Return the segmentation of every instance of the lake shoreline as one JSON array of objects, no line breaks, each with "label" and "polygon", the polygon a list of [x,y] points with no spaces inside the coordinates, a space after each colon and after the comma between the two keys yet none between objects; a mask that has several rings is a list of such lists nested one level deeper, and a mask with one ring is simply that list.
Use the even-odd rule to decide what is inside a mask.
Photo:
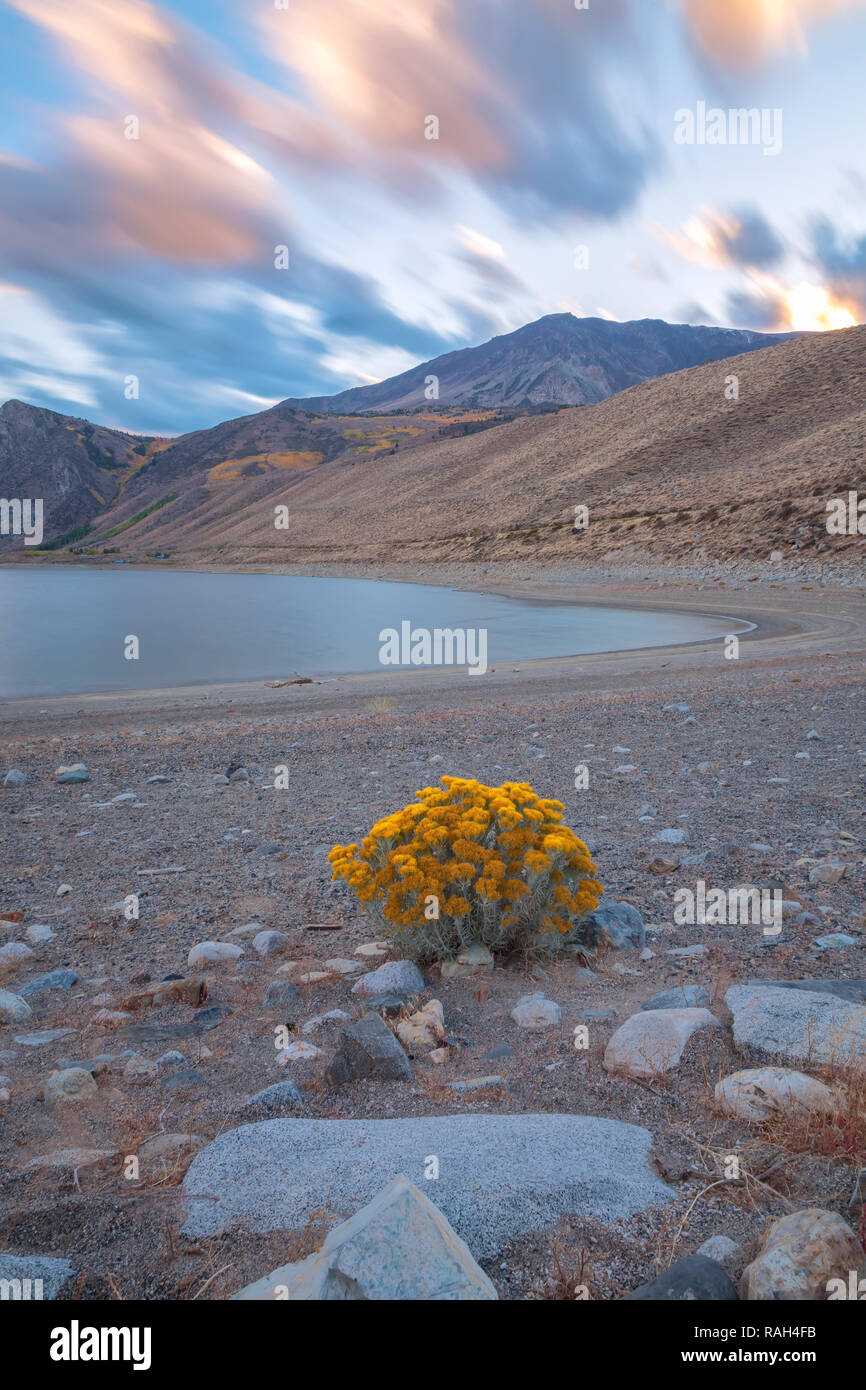
[{"label": "lake shoreline", "polygon": [[[634,688],[654,679],[657,672],[711,670],[723,659],[718,638],[614,652],[529,659],[503,662],[479,679],[467,680],[466,671],[455,668],[383,668],[379,671],[322,677],[313,671],[299,673],[312,679],[313,684],[268,686],[265,680],[292,679],[293,675],[134,690],[7,698],[0,705],[0,729],[40,727],[46,718],[65,720],[111,719],[170,711],[196,720],[206,717],[220,704],[238,709],[315,711],[355,706],[376,696],[417,697],[433,708],[439,700],[458,706],[486,691],[496,698],[503,692],[558,690],[580,685],[597,688],[608,682],[618,688]],[[744,590],[674,582],[665,587],[636,585],[619,575],[613,582],[586,584],[581,576],[537,572],[524,578],[476,574],[474,580],[488,582],[472,592],[551,603],[723,617],[755,624],[754,629],[741,634],[741,660],[794,662],[829,652],[866,651],[866,598],[848,589],[812,588],[807,597],[801,589],[754,584]],[[473,579],[463,571],[450,573],[439,571],[440,586],[457,589]],[[378,570],[362,577],[397,579]],[[416,583],[430,583],[427,575],[418,575]]]}]

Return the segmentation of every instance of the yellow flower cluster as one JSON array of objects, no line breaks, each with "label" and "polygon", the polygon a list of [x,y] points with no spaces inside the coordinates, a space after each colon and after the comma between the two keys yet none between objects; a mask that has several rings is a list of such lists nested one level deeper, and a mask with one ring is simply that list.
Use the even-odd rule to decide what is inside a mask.
[{"label": "yellow flower cluster", "polygon": [[568,932],[579,918],[596,906],[602,892],[586,845],[561,823],[564,806],[558,801],[539,798],[529,784],[508,782],[495,789],[475,781],[443,776],[441,787],[427,787],[417,793],[418,800],[377,822],[361,844],[335,845],[328,855],[335,880],[343,879],[378,920],[400,936],[401,943],[410,954],[446,955],[475,940],[496,948],[512,948],[538,932]]}]

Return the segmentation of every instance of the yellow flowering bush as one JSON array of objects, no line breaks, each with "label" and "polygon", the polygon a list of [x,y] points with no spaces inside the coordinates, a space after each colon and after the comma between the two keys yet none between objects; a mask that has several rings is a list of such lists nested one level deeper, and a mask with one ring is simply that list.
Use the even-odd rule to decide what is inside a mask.
[{"label": "yellow flowering bush", "polygon": [[421,961],[452,959],[461,949],[479,942],[494,952],[550,953],[566,944],[580,919],[595,908],[603,891],[586,845],[562,821],[563,803],[538,797],[528,783],[507,782],[496,788],[473,781],[443,775],[441,787],[427,787],[417,793],[418,800],[375,824],[361,844],[335,845],[328,855],[335,880],[343,879],[403,956]]}]

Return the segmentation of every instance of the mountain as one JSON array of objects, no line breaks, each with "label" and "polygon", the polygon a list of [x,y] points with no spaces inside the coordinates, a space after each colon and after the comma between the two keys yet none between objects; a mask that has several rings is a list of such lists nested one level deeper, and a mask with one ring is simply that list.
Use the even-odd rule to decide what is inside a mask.
[{"label": "mountain", "polygon": [[[46,504],[46,535],[72,531],[86,525],[115,502],[131,474],[144,462],[152,441],[94,425],[84,420],[36,407],[12,399],[0,407],[0,490],[5,498],[43,498]],[[50,526],[49,511],[62,520],[60,525]],[[4,536],[0,541],[8,547],[20,543]]]},{"label": "mountain", "polygon": [[[467,435],[441,438],[417,436],[414,445],[361,444],[310,466],[271,468],[246,476],[212,460],[226,447],[249,448],[240,422],[241,441],[223,440],[213,454],[206,449],[210,431],[174,443],[133,476],[118,503],[100,517],[94,553],[110,530],[109,544],[133,560],[154,552],[171,554],[171,563],[313,568],[320,565],[456,562],[529,561],[561,570],[633,557],[693,563],[699,556],[756,563],[780,549],[784,557],[855,564],[863,556],[859,536],[827,536],[826,501],[857,489],[866,496],[866,326],[797,339],[645,381],[592,406],[518,417]],[[319,424],[380,432],[395,420],[320,416]],[[188,447],[199,460],[187,473],[170,455]],[[589,507],[589,529],[573,532],[576,505]],[[274,506],[288,506],[288,529],[274,527]],[[415,415],[395,418],[399,428],[414,428]],[[291,428],[315,427],[290,413]],[[737,379],[738,399],[729,399],[730,377]]]},{"label": "mountain", "polygon": [[427,404],[425,393],[431,375],[438,380],[438,401],[441,406],[523,408],[536,404],[581,405],[596,403],[643,380],[767,346],[795,336],[680,324],[648,319],[622,323],[599,318],[579,318],[569,313],[549,315],[479,346],[450,352],[377,384],[347,390],[335,395],[289,400],[285,404],[323,413],[412,410]]},{"label": "mountain", "polygon": [[[552,315],[479,347],[449,354],[390,381],[306,403],[285,401],[267,410],[173,439],[134,436],[13,400],[0,407],[0,486],[4,497],[43,498],[47,547],[143,556],[170,551],[174,557],[214,555],[241,545],[263,515],[274,531],[274,506],[316,494],[320,499],[312,536],[321,519],[341,514],[341,497],[364,488],[382,488],[374,511],[402,509],[403,497],[390,491],[385,479],[407,479],[412,494],[416,466],[439,467],[439,459],[463,458],[462,444],[474,441],[466,453],[467,467],[474,467],[475,451],[509,449],[512,438],[547,438],[561,401],[602,399],[664,371],[677,373],[734,351],[753,353],[769,342],[784,354],[792,337],[647,321],[625,324]],[[0,537],[0,554],[35,558],[38,550],[12,535]],[[420,384],[420,400],[389,415],[369,394],[393,402],[413,400],[410,380]],[[593,432],[590,418],[585,410],[567,413],[577,436]],[[440,400],[424,403],[422,382],[431,374],[440,376]],[[298,537],[282,531],[276,535],[282,555]],[[276,538],[268,533],[260,542],[269,553]],[[505,488],[509,496],[520,486],[517,475]],[[721,380],[725,372],[713,365],[713,380]],[[328,553],[324,537],[316,554]]]}]

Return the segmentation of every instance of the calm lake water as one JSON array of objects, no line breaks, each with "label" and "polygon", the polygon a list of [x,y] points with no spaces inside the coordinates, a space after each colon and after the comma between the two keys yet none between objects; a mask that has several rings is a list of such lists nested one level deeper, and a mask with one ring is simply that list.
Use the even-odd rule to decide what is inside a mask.
[{"label": "calm lake water", "polygon": [[[487,666],[540,657],[619,650],[720,637],[743,624],[710,618],[545,603],[417,585],[354,579],[59,567],[28,571],[19,566],[0,567],[0,697],[156,688],[235,681],[398,669],[380,665],[380,632],[408,621],[413,629],[487,629]],[[129,635],[139,638],[139,660],[124,659],[124,644]]]}]

